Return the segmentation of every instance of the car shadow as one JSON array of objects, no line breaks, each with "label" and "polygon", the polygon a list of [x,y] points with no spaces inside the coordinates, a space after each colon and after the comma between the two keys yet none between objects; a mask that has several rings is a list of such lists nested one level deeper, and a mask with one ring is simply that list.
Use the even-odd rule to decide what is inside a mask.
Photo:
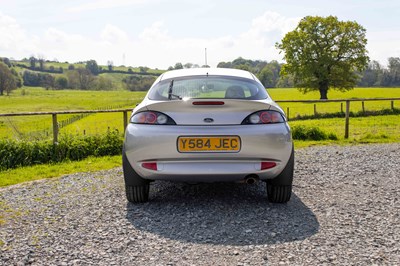
[{"label": "car shadow", "polygon": [[294,193],[288,204],[272,204],[268,202],[264,183],[253,185],[222,183],[193,185],[177,183],[154,182],[151,187],[149,203],[140,204],[127,203],[126,218],[134,227],[169,239],[185,242],[224,245],[257,245],[287,242],[305,239],[317,233],[319,229],[319,223],[313,212]]}]

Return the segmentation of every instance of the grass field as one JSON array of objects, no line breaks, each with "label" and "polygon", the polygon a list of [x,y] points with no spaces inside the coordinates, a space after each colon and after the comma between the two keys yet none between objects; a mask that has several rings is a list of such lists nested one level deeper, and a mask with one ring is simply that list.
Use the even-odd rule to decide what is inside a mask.
[{"label": "grass field", "polygon": [[[330,100],[337,99],[346,99],[369,98],[400,98],[400,88],[355,88],[355,89],[344,93],[336,91],[331,91],[327,94]],[[268,92],[275,101],[284,100],[319,100],[319,92],[311,92],[307,94],[303,94],[295,89],[269,89]],[[279,103],[286,113],[289,106],[289,119],[300,115],[309,115],[314,114],[314,103]],[[341,102],[316,103],[317,112],[322,113],[332,113],[341,111]],[[365,110],[378,110],[391,107],[390,101],[374,101],[364,103]],[[352,102],[350,105],[350,111],[357,112],[362,110],[362,102]],[[400,101],[396,101],[395,106],[400,109]],[[343,102],[343,110],[345,110],[345,105]]]},{"label": "grass field", "polygon": [[[102,109],[115,107],[132,108],[144,97],[145,92],[114,91],[77,91],[73,90],[55,91],[36,88],[25,87],[15,91],[9,96],[0,96],[0,113],[31,112],[62,110],[83,110]],[[295,127],[301,125],[309,127],[318,127],[327,132],[336,134],[340,140],[332,141],[295,141],[295,149],[315,145],[324,145],[329,144],[344,145],[358,143],[367,143],[400,142],[400,116],[396,115],[354,118],[350,118],[350,139],[344,140],[344,118],[317,119],[297,121],[289,121],[290,126]],[[113,157],[91,158],[78,162],[68,162],[52,165],[41,165],[16,169],[0,172],[0,187],[27,181],[55,177],[76,172],[95,171],[120,166],[120,156]],[[37,139],[51,138],[51,115],[41,116],[13,117],[8,118],[0,117],[0,138],[16,138],[21,132],[21,137],[32,136]],[[104,133],[108,128],[123,131],[122,113],[111,113],[109,114],[94,114],[83,118],[61,129],[61,134],[89,134]],[[400,88],[359,88],[345,93],[331,91],[328,95],[330,99],[369,98],[383,97],[381,98],[400,97]],[[294,89],[270,89],[268,91],[274,100],[318,100],[320,95],[316,92],[305,95]],[[285,111],[288,106],[292,117],[298,114],[304,115],[313,113],[313,104],[281,104]],[[317,105],[318,112],[340,112],[340,103],[322,103]],[[390,108],[390,102],[366,102],[365,106],[367,110],[378,110],[384,108]],[[361,111],[361,103],[351,105],[351,111]],[[59,115],[58,122],[67,119],[71,115]],[[400,108],[400,101],[395,101],[395,107]]]},{"label": "grass field", "polygon": [[[120,108],[131,108],[143,98],[145,94],[144,92],[116,91],[91,91],[65,90],[57,91],[31,87],[25,87],[15,91],[9,96],[4,96],[0,97],[0,113],[33,112],[58,111],[69,110],[88,110]],[[44,137],[51,134],[52,123],[50,114],[43,116],[34,116],[12,117],[8,118],[0,117],[0,138],[17,138],[31,137],[35,139]],[[97,133],[104,132],[108,126],[122,130],[122,114],[100,114],[86,117],[84,121],[76,121],[74,127],[70,126],[70,131],[62,129],[60,133],[81,133],[86,129],[88,133]],[[60,115],[58,121],[68,119],[72,115]],[[96,130],[100,128],[105,130]]]},{"label": "grass field", "polygon": [[[146,92],[132,92],[124,90],[116,91],[89,91],[67,90],[57,91],[40,88],[26,87],[15,91],[9,96],[0,96],[0,113],[31,112],[73,110],[87,110],[121,108],[133,108],[144,96]],[[37,139],[52,135],[51,115],[45,116],[33,116],[0,118],[0,138],[30,138]],[[78,120],[60,130],[60,134],[98,134],[114,128],[123,131],[123,120],[122,113],[112,113],[108,114],[93,114]],[[400,97],[400,88],[358,88],[344,93],[331,90],[328,95],[330,99],[373,98],[380,97],[384,98],[395,97]],[[389,137],[394,134],[397,129],[396,124],[397,116],[386,118],[380,117],[361,119],[352,118],[350,132],[357,139],[365,137],[363,133],[371,135],[371,126],[377,127],[380,122],[384,121],[393,133],[389,132]],[[269,93],[274,100],[314,100],[319,99],[319,92],[304,94],[295,89],[268,89]],[[342,136],[344,122],[342,118],[328,119],[290,122],[291,125],[301,124],[310,125],[317,125],[329,131],[337,132],[338,138]],[[279,103],[284,110],[290,109],[290,118],[300,115],[309,115],[314,113],[314,104],[298,103]],[[317,103],[317,112],[322,113],[340,112],[341,108],[340,103]],[[365,102],[365,110],[379,110],[385,108],[390,108],[390,102],[386,101]],[[361,102],[352,102],[350,111],[358,111],[362,109]],[[58,115],[58,121],[64,121],[73,115]],[[400,108],[400,101],[395,101],[395,107]]]}]

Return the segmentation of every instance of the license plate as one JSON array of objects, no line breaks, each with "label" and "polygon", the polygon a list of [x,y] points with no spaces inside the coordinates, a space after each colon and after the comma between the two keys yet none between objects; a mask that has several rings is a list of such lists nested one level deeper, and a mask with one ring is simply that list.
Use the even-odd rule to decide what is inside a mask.
[{"label": "license plate", "polygon": [[239,152],[241,148],[241,142],[239,136],[200,136],[196,137],[192,136],[182,136],[178,138],[178,151],[182,153],[201,152],[233,152],[231,153]]}]

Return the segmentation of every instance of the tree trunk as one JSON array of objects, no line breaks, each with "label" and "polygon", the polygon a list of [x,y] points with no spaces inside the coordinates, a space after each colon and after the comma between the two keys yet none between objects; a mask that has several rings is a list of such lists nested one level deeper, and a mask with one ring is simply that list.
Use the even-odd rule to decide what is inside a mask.
[{"label": "tree trunk", "polygon": [[327,96],[327,92],[329,92],[325,89],[320,89],[320,100],[327,100],[328,99]]},{"label": "tree trunk", "polygon": [[319,86],[320,96],[320,100],[327,100],[328,98],[327,99],[328,87],[329,89],[328,82],[326,81],[322,81],[324,82],[320,82]]}]

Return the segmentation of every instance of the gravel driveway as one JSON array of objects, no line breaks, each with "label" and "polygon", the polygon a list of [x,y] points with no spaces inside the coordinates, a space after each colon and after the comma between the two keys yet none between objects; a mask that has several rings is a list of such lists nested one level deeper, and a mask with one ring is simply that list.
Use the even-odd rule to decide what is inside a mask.
[{"label": "gravel driveway", "polygon": [[314,147],[296,151],[294,194],[289,204],[277,205],[268,203],[264,184],[251,185],[239,184],[205,184],[193,185],[155,182],[151,188],[150,203],[138,205],[127,204],[124,193],[122,173],[120,168],[107,171],[69,175],[56,179],[24,184],[0,189],[0,265],[91,265],[321,265],[325,264],[380,265],[400,265],[400,144],[375,145]]}]

